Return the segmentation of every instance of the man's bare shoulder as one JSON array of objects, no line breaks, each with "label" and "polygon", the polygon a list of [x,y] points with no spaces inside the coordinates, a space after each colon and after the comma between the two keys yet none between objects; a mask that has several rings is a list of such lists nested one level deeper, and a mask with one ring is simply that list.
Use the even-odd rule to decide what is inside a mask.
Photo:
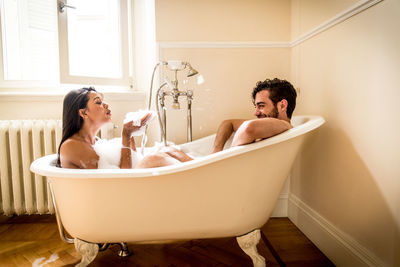
[{"label": "man's bare shoulder", "polygon": [[267,117],[269,118],[262,118],[251,120],[254,123],[260,126],[264,126],[268,127],[275,126],[280,126],[288,129],[293,128],[293,127],[290,122],[287,121],[282,119],[275,118],[271,118]]}]

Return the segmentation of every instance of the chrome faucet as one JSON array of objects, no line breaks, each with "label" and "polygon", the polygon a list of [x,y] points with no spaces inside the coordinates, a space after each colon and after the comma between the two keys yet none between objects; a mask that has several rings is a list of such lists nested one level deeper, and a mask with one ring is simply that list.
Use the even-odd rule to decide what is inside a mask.
[{"label": "chrome faucet", "polygon": [[[166,133],[166,112],[165,99],[168,95],[172,97],[172,109],[180,109],[180,105],[179,100],[180,97],[186,97],[187,103],[187,141],[190,142],[192,141],[192,119],[191,108],[193,97],[193,90],[187,90],[181,91],[178,87],[178,82],[177,73],[187,68],[188,69],[187,78],[195,75],[199,73],[187,62],[175,61],[162,61],[158,63],[154,68],[151,82],[149,98],[148,109],[152,108],[151,107],[152,91],[154,75],[156,70],[160,65],[165,66],[170,70],[174,72],[174,80],[170,81],[166,76],[164,81],[157,90],[155,95],[156,101],[156,105],[161,135],[161,141],[167,146]],[[142,140],[142,148],[145,144],[144,138]],[[167,85],[168,89],[163,88]]]}]

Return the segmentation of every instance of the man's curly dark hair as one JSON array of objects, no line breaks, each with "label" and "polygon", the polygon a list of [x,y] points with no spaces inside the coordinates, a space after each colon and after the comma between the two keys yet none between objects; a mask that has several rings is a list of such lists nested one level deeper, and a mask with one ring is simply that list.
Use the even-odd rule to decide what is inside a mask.
[{"label": "man's curly dark hair", "polygon": [[288,103],[287,111],[287,115],[289,119],[291,118],[296,105],[296,99],[297,95],[296,91],[291,83],[285,80],[281,80],[277,78],[271,79],[266,79],[265,81],[261,81],[257,82],[256,86],[253,90],[252,95],[253,104],[254,104],[255,98],[257,93],[263,90],[268,90],[270,95],[269,96],[275,107],[280,100],[286,99]]}]

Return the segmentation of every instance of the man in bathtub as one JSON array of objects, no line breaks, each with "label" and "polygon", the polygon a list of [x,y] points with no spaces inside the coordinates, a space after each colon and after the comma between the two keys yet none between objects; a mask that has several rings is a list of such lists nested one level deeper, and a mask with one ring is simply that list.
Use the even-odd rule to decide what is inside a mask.
[{"label": "man in bathtub", "polygon": [[226,120],[221,123],[217,131],[212,153],[222,151],[226,142],[230,137],[233,132],[236,132],[233,137],[232,146],[248,144],[260,139],[268,138],[281,133],[293,127],[290,122],[295,107],[297,94],[292,84],[285,80],[275,78],[271,80],[269,79],[257,82],[256,86],[253,90],[252,94],[252,98],[255,108],[254,115],[258,118],[252,120],[234,119]]}]

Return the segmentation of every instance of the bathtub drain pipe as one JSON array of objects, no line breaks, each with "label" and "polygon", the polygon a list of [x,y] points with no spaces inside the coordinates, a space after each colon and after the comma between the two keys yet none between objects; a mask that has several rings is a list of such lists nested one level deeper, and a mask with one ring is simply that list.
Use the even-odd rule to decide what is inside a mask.
[{"label": "bathtub drain pipe", "polygon": [[123,257],[127,257],[132,255],[134,253],[130,251],[126,243],[122,242],[121,243],[117,243],[120,245],[121,249],[118,254],[118,256]]},{"label": "bathtub drain pipe", "polygon": [[60,217],[58,211],[57,205],[56,203],[54,194],[51,182],[48,179],[48,183],[50,190],[52,199],[55,211],[57,223],[59,231],[60,236],[63,241],[67,243],[73,244],[74,243],[74,239],[70,238],[67,236],[64,228]]}]

